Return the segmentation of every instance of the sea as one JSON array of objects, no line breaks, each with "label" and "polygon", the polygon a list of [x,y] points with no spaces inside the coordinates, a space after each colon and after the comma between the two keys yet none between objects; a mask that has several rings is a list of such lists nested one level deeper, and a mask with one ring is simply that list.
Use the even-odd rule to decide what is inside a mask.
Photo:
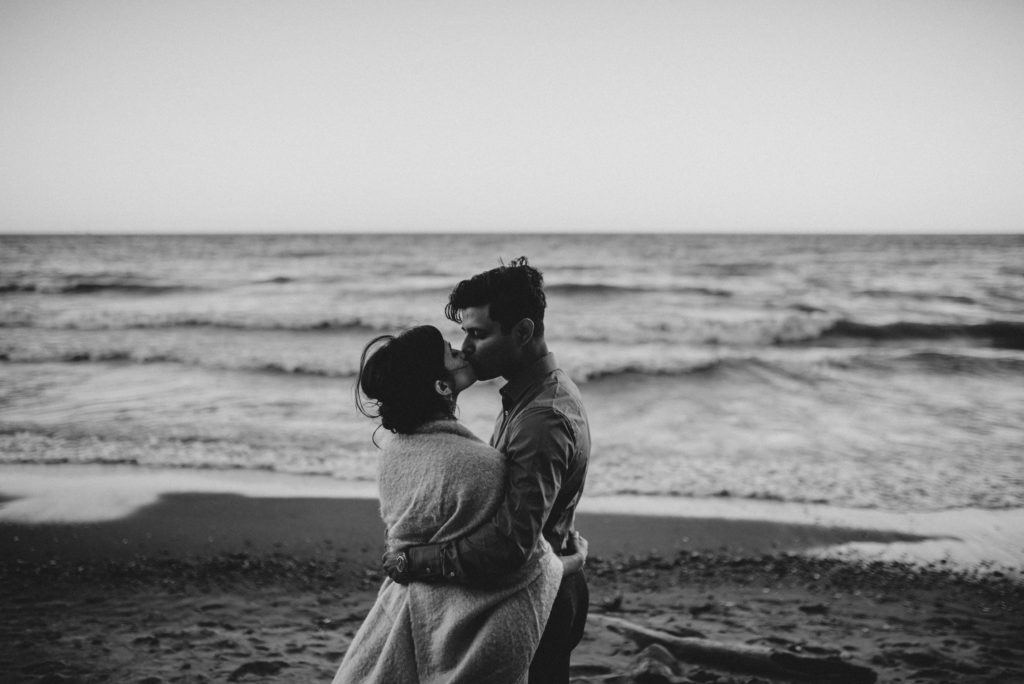
[{"label": "sea", "polygon": [[[456,347],[463,334],[443,313],[449,291],[460,280],[523,255],[543,273],[548,297],[546,324],[549,349],[581,389],[590,418],[593,447],[586,496],[773,501],[905,512],[1024,508],[1024,235],[333,234],[329,235],[0,236],[0,464],[113,464],[127,469],[168,468],[308,474],[372,487],[378,451],[373,439],[376,425],[356,410],[353,392],[360,354],[369,339],[419,324],[435,324]],[[499,409],[497,380],[476,384],[460,397],[459,417],[486,440]]]}]

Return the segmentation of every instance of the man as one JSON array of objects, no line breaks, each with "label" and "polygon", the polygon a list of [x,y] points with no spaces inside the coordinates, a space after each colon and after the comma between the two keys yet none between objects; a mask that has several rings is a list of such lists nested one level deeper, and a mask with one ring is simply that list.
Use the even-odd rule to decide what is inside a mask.
[{"label": "man", "polygon": [[[523,258],[460,282],[452,292],[445,313],[450,320],[460,323],[466,335],[461,349],[481,381],[502,376],[507,382],[500,390],[503,407],[490,442],[506,456],[509,480],[504,502],[491,522],[469,536],[446,543],[410,547],[384,556],[384,569],[396,582],[450,581],[468,584],[483,584],[522,565],[536,552],[542,535],[557,552],[571,552],[575,547],[574,514],[584,488],[590,449],[589,427],[578,388],[560,368],[548,351],[544,335],[544,313],[546,306],[542,274]],[[546,628],[530,669],[530,683],[568,682],[570,654],[581,638],[587,615],[589,593],[583,571],[564,576]]]}]

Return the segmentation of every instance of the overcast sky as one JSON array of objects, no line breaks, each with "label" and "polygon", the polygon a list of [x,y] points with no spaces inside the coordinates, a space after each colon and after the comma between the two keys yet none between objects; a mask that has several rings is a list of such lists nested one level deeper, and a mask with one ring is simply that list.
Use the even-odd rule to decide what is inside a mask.
[{"label": "overcast sky", "polygon": [[512,2],[403,2],[0,0],[0,232],[410,231],[525,230],[1024,232],[1024,3],[1020,0],[787,0]]}]

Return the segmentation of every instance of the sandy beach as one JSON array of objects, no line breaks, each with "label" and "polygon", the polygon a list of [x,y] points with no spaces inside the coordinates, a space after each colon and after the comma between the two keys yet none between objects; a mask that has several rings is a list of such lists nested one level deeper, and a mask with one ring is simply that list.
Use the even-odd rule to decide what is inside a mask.
[{"label": "sandy beach", "polygon": [[[0,555],[2,559],[0,665],[4,682],[328,682],[382,582],[377,566],[384,531],[373,498],[331,495],[312,486],[303,491],[254,487],[253,481],[201,491],[154,492],[131,503],[113,469],[87,471],[109,485],[100,498],[93,482],[84,492],[98,501],[85,520],[70,521],[51,505],[17,510],[32,501],[22,478],[9,477],[0,484]],[[857,560],[809,551],[855,543],[876,545],[909,544],[922,537],[902,531],[757,519],[644,515],[590,511],[579,514],[578,525],[590,540],[591,621],[573,660],[575,682],[631,681],[642,645],[614,628],[616,619],[671,634],[699,633],[708,640],[842,662],[870,669],[880,682],[1024,682],[1024,586],[1014,574],[984,568],[969,570],[941,561],[927,563]],[[671,677],[647,681],[726,682],[786,681],[732,664],[677,660]]]}]

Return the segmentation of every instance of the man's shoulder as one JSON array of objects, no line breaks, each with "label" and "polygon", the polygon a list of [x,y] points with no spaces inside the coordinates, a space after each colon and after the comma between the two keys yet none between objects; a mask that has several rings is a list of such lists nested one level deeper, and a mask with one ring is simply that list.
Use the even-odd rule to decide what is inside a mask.
[{"label": "man's shoulder", "polygon": [[583,412],[583,404],[582,395],[578,387],[565,371],[556,368],[552,385],[552,400],[557,406],[566,407],[571,407],[573,413],[579,412]]},{"label": "man's shoulder", "polygon": [[535,385],[532,392],[528,393],[529,398],[522,402],[521,408],[526,410],[547,408],[560,402],[582,403],[581,394],[577,386],[569,376],[561,368],[556,368]]},{"label": "man's shoulder", "polygon": [[553,374],[554,380],[554,384],[560,389],[571,395],[577,400],[581,400],[581,394],[578,387],[566,371],[560,368],[556,368]]},{"label": "man's shoulder", "polygon": [[516,421],[521,427],[524,423],[547,422],[567,422],[571,424],[587,421],[581,394],[577,386],[562,369],[556,369],[544,381],[533,396],[522,404],[517,412]]}]

